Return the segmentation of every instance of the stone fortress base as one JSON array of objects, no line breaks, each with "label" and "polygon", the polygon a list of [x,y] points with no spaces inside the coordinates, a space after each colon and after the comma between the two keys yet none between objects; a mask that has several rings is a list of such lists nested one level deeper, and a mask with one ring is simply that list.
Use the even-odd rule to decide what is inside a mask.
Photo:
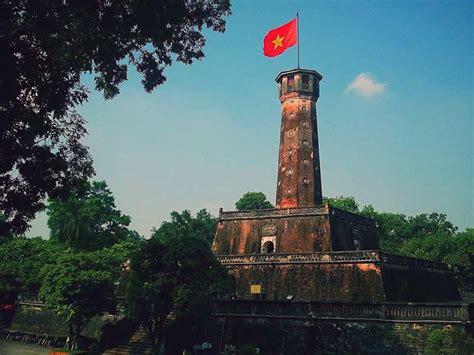
[{"label": "stone fortress base", "polygon": [[[213,250],[219,260],[237,280],[236,298],[240,299],[291,300],[297,301],[350,302],[434,302],[459,301],[460,295],[453,275],[446,264],[383,253],[378,248],[375,224],[373,220],[331,207],[322,206],[250,211],[220,212],[218,225]],[[251,285],[260,285],[259,295],[251,294]]]}]

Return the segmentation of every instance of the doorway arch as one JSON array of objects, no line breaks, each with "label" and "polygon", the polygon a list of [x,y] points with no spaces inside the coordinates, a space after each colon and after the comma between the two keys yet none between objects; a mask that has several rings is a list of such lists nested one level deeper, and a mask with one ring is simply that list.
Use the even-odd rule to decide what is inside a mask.
[{"label": "doorway arch", "polygon": [[267,254],[273,253],[275,249],[274,244],[272,241],[268,240],[263,244],[262,249],[262,253]]}]

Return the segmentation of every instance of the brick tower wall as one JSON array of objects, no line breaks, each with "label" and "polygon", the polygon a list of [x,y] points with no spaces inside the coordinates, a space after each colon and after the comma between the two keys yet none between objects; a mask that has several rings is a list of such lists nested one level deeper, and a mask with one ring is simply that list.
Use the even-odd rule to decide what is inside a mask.
[{"label": "brick tower wall", "polygon": [[276,208],[289,208],[322,205],[322,195],[318,135],[317,126],[316,105],[319,95],[319,81],[323,78],[320,74],[312,70],[297,69],[281,73],[276,80],[279,85],[279,91],[282,111],[278,171],[278,177],[276,197]]}]

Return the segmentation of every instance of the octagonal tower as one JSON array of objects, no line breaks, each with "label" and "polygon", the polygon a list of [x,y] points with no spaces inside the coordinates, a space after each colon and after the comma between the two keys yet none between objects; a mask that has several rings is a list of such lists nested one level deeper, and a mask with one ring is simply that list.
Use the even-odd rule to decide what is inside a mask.
[{"label": "octagonal tower", "polygon": [[322,204],[322,193],[317,123],[316,104],[319,97],[319,83],[322,77],[316,70],[295,69],[282,72],[277,76],[276,80],[279,86],[279,95],[281,103],[282,113],[278,170],[278,177],[276,199],[276,208],[308,207]]}]

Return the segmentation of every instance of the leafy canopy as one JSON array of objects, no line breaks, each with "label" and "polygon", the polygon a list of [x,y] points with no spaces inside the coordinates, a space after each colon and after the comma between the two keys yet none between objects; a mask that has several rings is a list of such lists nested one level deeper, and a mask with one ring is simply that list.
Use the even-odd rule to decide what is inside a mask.
[{"label": "leafy canopy", "polygon": [[351,197],[338,196],[333,198],[323,197],[323,204],[328,204],[333,207],[337,208],[350,212],[355,213],[359,213],[359,206],[354,197],[350,196]]},{"label": "leafy canopy", "polygon": [[221,295],[230,293],[232,289],[232,280],[216,259],[203,238],[189,237],[171,237],[165,245],[157,238],[149,239],[132,261],[132,268],[127,298],[127,311],[129,316],[142,323],[151,339],[155,349],[159,349],[162,343],[166,319],[173,313],[176,318],[174,324],[175,333],[173,337],[179,337],[179,345],[185,348],[195,343],[204,336],[203,331],[207,328],[203,326],[210,318],[212,300]]},{"label": "leafy canopy", "polygon": [[265,194],[261,192],[247,192],[234,204],[237,210],[247,210],[268,209],[274,207],[267,199]]},{"label": "leafy canopy", "polygon": [[19,293],[23,292],[28,293],[38,293],[41,283],[40,272],[42,268],[51,265],[61,250],[46,240],[38,238],[19,238],[8,241],[0,245],[0,279],[2,280],[0,284],[0,298],[7,297],[9,302],[14,302]]},{"label": "leafy canopy", "polygon": [[400,250],[401,254],[431,260],[441,261],[456,267],[456,273],[460,288],[465,290],[474,291],[474,228],[468,228],[466,231],[452,235],[440,234],[436,234],[413,238],[406,241],[401,245]]},{"label": "leafy canopy", "polygon": [[116,208],[114,198],[105,181],[95,182],[84,184],[79,191],[70,195],[67,199],[62,200],[50,199],[47,207],[48,221],[48,225],[50,229],[50,240],[61,245],[81,250],[95,250],[111,246],[115,243],[129,239],[139,239],[138,234],[128,229],[131,220],[129,216],[123,214]]},{"label": "leafy canopy", "polygon": [[92,160],[81,140],[86,134],[85,121],[74,109],[87,100],[89,91],[81,82],[81,75],[88,72],[95,77],[95,88],[103,93],[105,98],[111,98],[119,93],[119,85],[128,78],[128,66],[133,66],[141,74],[144,89],[149,92],[165,81],[164,71],[174,60],[187,64],[202,58],[205,39],[202,33],[205,28],[220,32],[226,30],[224,17],[230,14],[229,0],[205,0],[201,1],[169,0],[153,1],[131,0],[122,1],[90,0],[7,0],[1,3],[2,16],[0,36],[0,47],[2,71],[0,80],[0,210],[5,216],[8,229],[15,234],[23,233],[36,213],[44,208],[43,200],[47,196],[54,198],[61,197],[80,181],[86,180],[93,175]]},{"label": "leafy canopy", "polygon": [[114,312],[115,308],[114,285],[114,279],[108,265],[104,264],[96,253],[77,253],[68,251],[61,254],[57,259],[55,263],[42,269],[42,282],[39,294],[46,304],[68,323],[70,330],[70,336],[73,340],[75,344],[81,332],[92,317],[101,315],[106,312]]},{"label": "leafy canopy", "polygon": [[179,237],[185,238],[194,237],[204,240],[210,245],[214,239],[217,223],[217,219],[213,216],[205,209],[198,211],[194,218],[189,210],[185,210],[180,213],[173,211],[171,214],[171,221],[164,221],[158,229],[153,228],[152,233],[152,238],[158,239],[163,243],[168,244],[169,239]]}]

